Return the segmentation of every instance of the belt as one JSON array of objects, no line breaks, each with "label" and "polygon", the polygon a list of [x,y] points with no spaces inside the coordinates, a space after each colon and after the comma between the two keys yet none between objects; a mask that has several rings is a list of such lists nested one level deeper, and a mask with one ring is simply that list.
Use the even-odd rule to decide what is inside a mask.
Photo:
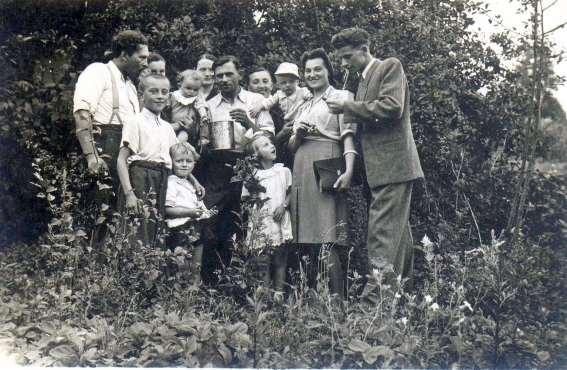
[{"label": "belt", "polygon": [[151,161],[143,160],[136,160],[129,165],[132,166],[139,166],[151,170],[163,172],[163,171],[168,172],[169,170],[165,165],[164,163],[160,163]]},{"label": "belt", "polygon": [[93,131],[99,131],[97,130],[104,131],[113,131],[122,132],[123,126],[124,125],[118,124],[100,124],[96,122],[94,123],[93,124]]}]

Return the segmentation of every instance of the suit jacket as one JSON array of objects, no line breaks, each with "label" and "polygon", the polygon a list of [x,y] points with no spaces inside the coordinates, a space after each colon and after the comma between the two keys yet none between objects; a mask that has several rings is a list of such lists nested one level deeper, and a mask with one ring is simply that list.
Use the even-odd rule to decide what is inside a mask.
[{"label": "suit jacket", "polygon": [[389,58],[385,60],[375,60],[368,71],[365,78],[360,80],[355,101],[346,101],[344,107],[344,116],[345,122],[357,123],[361,138],[362,149],[368,183],[371,188],[378,186],[409,181],[423,177],[422,169],[411,129],[409,92],[406,78],[400,61],[395,58]]}]

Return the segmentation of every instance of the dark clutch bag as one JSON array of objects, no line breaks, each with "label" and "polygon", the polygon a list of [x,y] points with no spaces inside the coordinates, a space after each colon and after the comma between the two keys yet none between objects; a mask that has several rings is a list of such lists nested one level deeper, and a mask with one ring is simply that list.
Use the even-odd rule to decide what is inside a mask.
[{"label": "dark clutch bag", "polygon": [[341,156],[337,158],[333,158],[322,160],[314,161],[313,166],[316,180],[319,186],[319,189],[323,192],[332,192],[337,190],[333,188],[333,186],[339,177],[345,170],[345,165],[344,160]]}]

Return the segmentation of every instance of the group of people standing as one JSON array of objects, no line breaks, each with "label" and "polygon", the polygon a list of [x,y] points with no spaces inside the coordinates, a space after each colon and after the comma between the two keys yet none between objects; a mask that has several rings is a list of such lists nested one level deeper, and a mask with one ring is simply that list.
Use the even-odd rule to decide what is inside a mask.
[{"label": "group of people standing", "polygon": [[[272,276],[275,299],[282,300],[289,245],[306,250],[329,246],[328,261],[331,292],[344,296],[344,273],[338,253],[347,243],[339,226],[347,221],[346,191],[352,184],[357,158],[364,164],[364,180],[368,193],[368,256],[370,270],[391,271],[396,275],[410,276],[413,263],[413,245],[409,223],[412,182],[423,176],[410,124],[408,84],[401,63],[395,58],[380,60],[370,54],[370,36],[360,28],[348,28],[333,36],[331,42],[344,68],[353,76],[360,74],[357,95],[334,87],[334,71],[329,56],[320,48],[304,52],[298,65],[284,60],[275,72],[276,92],[270,70],[258,68],[249,73],[247,89],[243,87],[243,72],[237,57],[202,55],[195,68],[180,73],[178,89],[170,93],[170,81],[165,77],[166,60],[158,54],[149,53],[147,39],[137,31],[124,31],[113,37],[111,62],[90,64],[80,76],[76,86],[73,109],[77,136],[86,159],[89,173],[96,175],[108,172],[116,198],[104,199],[109,208],[140,215],[143,220],[135,237],[143,243],[154,244],[161,217],[166,219],[168,230],[167,247],[193,248],[191,271],[195,283],[211,272],[202,268],[202,259],[217,259],[222,266],[228,266],[236,240],[264,248],[266,252],[266,281]],[[232,180],[236,161],[252,154],[256,160],[254,179],[263,189],[258,193],[261,200],[250,212],[248,227],[243,227],[238,218],[241,201],[259,191],[248,184]],[[215,151],[212,145],[215,123],[231,121],[234,133],[234,148]],[[377,287],[368,283],[362,295],[369,295]],[[156,200],[152,212],[145,206],[149,198]],[[298,86],[302,79],[307,87]],[[139,81],[137,90],[133,81]]]}]

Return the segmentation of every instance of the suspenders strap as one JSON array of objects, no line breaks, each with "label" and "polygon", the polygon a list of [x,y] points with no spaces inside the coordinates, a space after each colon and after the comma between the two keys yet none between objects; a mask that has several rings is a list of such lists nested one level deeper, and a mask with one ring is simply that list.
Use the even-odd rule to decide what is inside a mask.
[{"label": "suspenders strap", "polygon": [[108,64],[107,63],[107,68],[110,74],[111,79],[112,91],[112,102],[113,106],[112,110],[112,114],[109,120],[108,124],[112,124],[112,119],[116,116],[121,125],[122,124],[123,124],[122,120],[119,114],[119,94],[117,85],[115,77],[112,70]]}]

